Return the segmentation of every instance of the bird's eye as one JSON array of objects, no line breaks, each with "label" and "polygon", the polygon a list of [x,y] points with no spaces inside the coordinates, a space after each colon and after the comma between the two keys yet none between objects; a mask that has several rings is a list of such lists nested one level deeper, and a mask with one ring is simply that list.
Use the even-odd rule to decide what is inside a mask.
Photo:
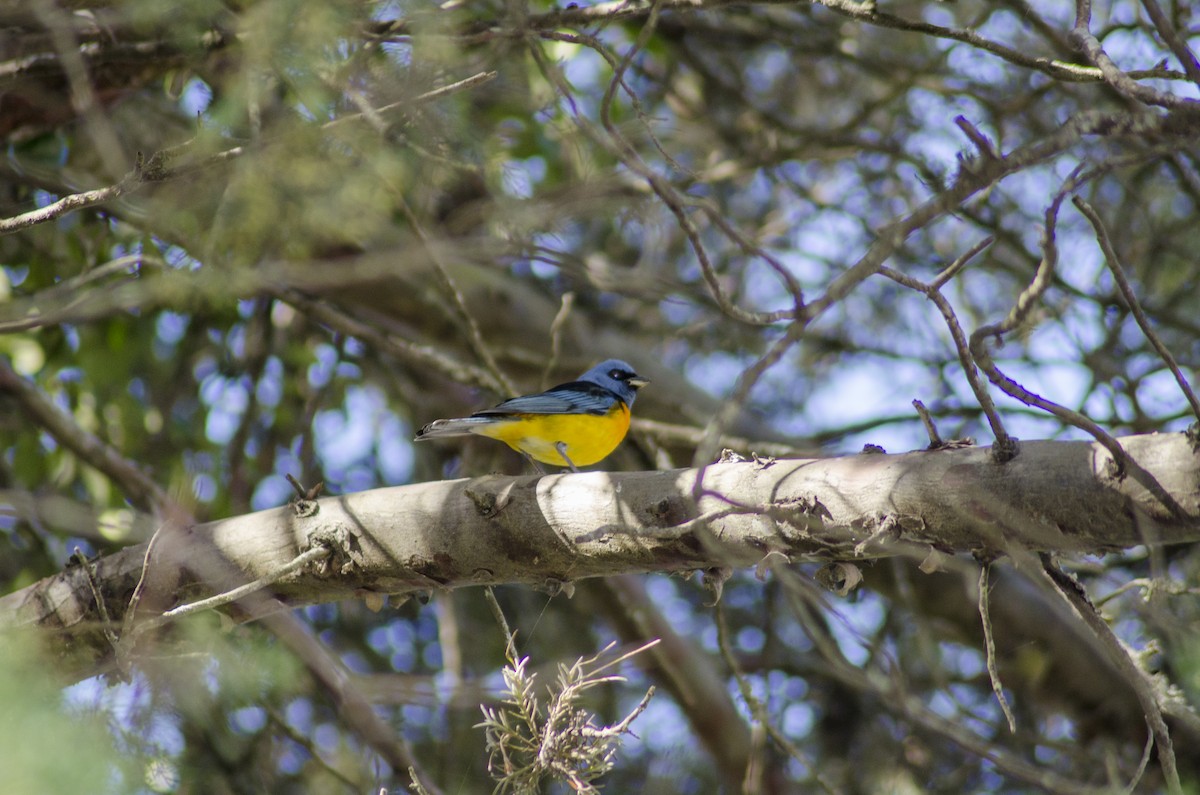
[{"label": "bird's eye", "polygon": [[618,369],[614,369],[609,372],[609,376],[614,379],[622,382],[626,381],[634,376],[634,374],[630,372]]}]

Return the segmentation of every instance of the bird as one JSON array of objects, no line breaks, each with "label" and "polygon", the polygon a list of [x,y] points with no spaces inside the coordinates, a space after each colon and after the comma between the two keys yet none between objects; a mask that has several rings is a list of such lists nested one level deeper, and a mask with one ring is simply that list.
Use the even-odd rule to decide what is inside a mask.
[{"label": "bird", "polygon": [[539,471],[538,462],[579,471],[578,466],[589,466],[608,456],[626,436],[630,423],[630,411],[639,389],[650,381],[637,374],[629,363],[609,358],[584,373],[577,380],[555,386],[543,392],[515,397],[463,418],[439,419],[421,428],[415,436],[415,441],[475,434],[498,440],[530,459]]}]

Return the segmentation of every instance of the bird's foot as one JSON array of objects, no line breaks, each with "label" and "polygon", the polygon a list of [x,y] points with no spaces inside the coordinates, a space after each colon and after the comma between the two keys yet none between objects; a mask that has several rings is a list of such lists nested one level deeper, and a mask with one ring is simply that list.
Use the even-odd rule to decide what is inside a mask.
[{"label": "bird's foot", "polygon": [[578,473],[580,471],[573,463],[567,454],[567,447],[566,443],[560,441],[555,444],[555,448],[572,472]]}]

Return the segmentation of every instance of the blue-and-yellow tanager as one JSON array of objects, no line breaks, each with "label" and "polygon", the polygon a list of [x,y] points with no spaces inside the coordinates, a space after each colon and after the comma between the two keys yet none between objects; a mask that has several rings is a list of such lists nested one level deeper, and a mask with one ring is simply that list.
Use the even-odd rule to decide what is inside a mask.
[{"label": "blue-and-yellow tanager", "polygon": [[537,462],[569,468],[594,464],[609,455],[625,437],[630,423],[630,411],[639,388],[650,382],[639,376],[627,362],[610,358],[585,372],[578,380],[562,384],[540,393],[515,397],[465,418],[439,419],[427,425],[416,434],[416,441],[474,434],[496,439]]}]

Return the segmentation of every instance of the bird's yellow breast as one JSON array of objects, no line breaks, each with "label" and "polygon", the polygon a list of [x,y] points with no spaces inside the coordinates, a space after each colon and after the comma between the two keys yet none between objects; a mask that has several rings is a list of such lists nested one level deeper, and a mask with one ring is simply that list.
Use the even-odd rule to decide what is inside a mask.
[{"label": "bird's yellow breast", "polygon": [[565,443],[567,455],[576,466],[586,466],[596,463],[610,454],[624,438],[630,425],[630,409],[625,403],[619,401],[605,414],[524,414],[479,427],[474,433],[498,440],[542,463],[563,467],[568,465],[556,448],[557,442]]}]

